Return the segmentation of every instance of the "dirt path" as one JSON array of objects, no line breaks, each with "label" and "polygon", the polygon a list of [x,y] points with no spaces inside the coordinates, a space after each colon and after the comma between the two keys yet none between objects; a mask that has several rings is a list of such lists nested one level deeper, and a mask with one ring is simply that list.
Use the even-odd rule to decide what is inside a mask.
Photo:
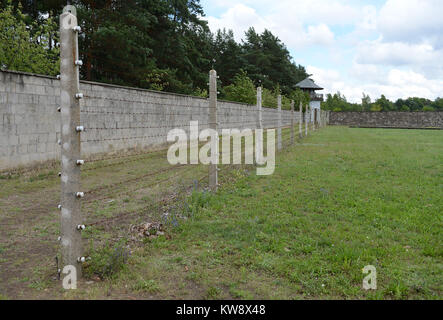
[{"label": "dirt path", "polygon": [[[50,169],[43,169],[9,177],[1,176],[0,196],[0,298],[16,299],[31,298],[59,298],[60,284],[57,278],[56,256],[59,256],[59,212],[57,208],[60,196],[59,181],[55,171]],[[172,168],[163,157],[150,156],[142,157],[126,162],[119,159],[113,161],[96,162],[82,174],[82,185],[85,191],[90,191],[82,204],[85,223],[92,224],[90,233],[85,232],[84,241],[85,249],[93,241],[93,246],[98,246],[105,242],[127,237],[131,224],[140,221],[150,221],[152,213],[161,212],[163,203],[173,201],[182,185],[192,185],[192,181],[201,176],[201,167]]]}]

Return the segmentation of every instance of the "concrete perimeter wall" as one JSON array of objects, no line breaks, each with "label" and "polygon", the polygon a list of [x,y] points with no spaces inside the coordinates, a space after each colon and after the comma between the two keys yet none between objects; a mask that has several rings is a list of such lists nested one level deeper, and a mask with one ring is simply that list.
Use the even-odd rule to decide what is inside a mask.
[{"label": "concrete perimeter wall", "polygon": [[382,127],[405,128],[443,128],[443,112],[330,112],[329,125],[342,125],[364,127]]},{"label": "concrete perimeter wall", "polygon": [[[200,130],[208,127],[209,103],[208,99],[189,96],[122,87],[82,81],[81,90],[85,97],[81,103],[81,123],[87,131],[81,134],[83,156],[87,157],[99,153],[108,153],[137,148],[141,149],[157,147],[166,143],[167,132],[175,128],[181,128],[189,132],[189,122],[199,120]],[[0,170],[4,170],[50,160],[57,160],[60,156],[60,147],[58,143],[60,136],[60,113],[56,111],[60,102],[60,93],[59,82],[56,78],[9,71],[0,71]],[[256,128],[257,122],[257,106],[230,102],[218,101],[218,120],[220,129],[227,128],[233,129]],[[263,128],[275,128],[278,123],[278,110],[263,108]],[[282,126],[289,126],[291,122],[291,111],[282,110]],[[299,113],[295,111],[295,121],[298,122]]]}]

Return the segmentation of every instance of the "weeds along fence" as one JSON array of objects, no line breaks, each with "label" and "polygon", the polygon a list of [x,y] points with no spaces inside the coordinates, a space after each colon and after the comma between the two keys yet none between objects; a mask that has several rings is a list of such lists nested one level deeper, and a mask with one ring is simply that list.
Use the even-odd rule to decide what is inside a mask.
[{"label": "weeds along fence", "polygon": [[[83,63],[79,60],[77,36],[80,31],[76,16],[66,11],[61,17],[61,64],[60,87],[60,137],[61,169],[59,173],[61,192],[61,198],[58,204],[53,206],[59,209],[60,219],[59,230],[59,252],[61,264],[58,268],[59,273],[63,266],[71,265],[75,267],[79,276],[82,272],[82,265],[88,261],[87,244],[100,245],[108,241],[116,242],[120,239],[135,241],[162,234],[161,225],[177,225],[198,211],[198,202],[209,192],[214,192],[220,184],[227,183],[236,175],[251,171],[257,162],[232,161],[255,151],[247,148],[244,138],[241,154],[219,147],[218,158],[228,157],[233,164],[197,164],[179,163],[172,166],[167,159],[167,154],[171,143],[167,141],[168,133],[175,129],[183,129],[187,136],[189,145],[192,140],[190,129],[190,121],[198,121],[199,130],[214,129],[220,134],[224,129],[276,129],[276,151],[294,144],[296,140],[326,125],[328,121],[328,113],[306,107],[306,113],[292,101],[290,110],[281,110],[281,95],[277,100],[278,109],[262,108],[261,87],[257,88],[257,104],[253,106],[217,100],[217,75],[215,69],[209,72],[209,99],[109,86],[99,86],[85,83],[80,86],[79,68]],[[26,210],[47,209],[44,205],[36,203]],[[57,197],[47,194],[51,201]]]}]

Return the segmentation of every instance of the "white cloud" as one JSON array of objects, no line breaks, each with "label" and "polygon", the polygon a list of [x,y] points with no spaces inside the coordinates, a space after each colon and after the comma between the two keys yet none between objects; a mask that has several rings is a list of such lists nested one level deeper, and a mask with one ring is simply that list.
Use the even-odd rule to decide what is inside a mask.
[{"label": "white cloud", "polygon": [[443,9],[443,1],[439,0],[388,0],[381,10],[378,20],[378,28],[382,35],[385,41],[399,41],[411,43],[420,43],[425,40],[430,41],[434,46],[443,47],[443,21],[442,17]]},{"label": "white cloud", "polygon": [[416,96],[430,99],[434,99],[439,96],[443,97],[443,80],[434,80],[426,78],[423,74],[417,73],[410,70],[392,69],[387,71],[380,67],[373,65],[361,65],[354,63],[353,67],[349,75],[343,74],[333,69],[325,69],[309,66],[307,68],[308,73],[313,74],[315,79],[316,83],[325,88],[324,93],[329,93],[333,94],[339,91],[346,96],[347,100],[351,102],[361,102],[362,92],[369,94],[374,101],[383,94],[390,100],[395,101],[399,98],[404,98]]},{"label": "white cloud", "polygon": [[313,26],[309,26],[306,35],[305,34],[306,39],[306,43],[308,43],[312,45],[331,45],[334,41],[334,35],[326,24],[319,24],[321,25]]},{"label": "white cloud", "polygon": [[[299,48],[315,45],[331,45],[335,39],[334,35],[329,26],[334,25],[352,25],[365,20],[365,15],[372,14],[370,7],[366,7],[366,11],[343,3],[339,1],[321,0],[301,0],[297,1],[289,0],[274,1],[271,5],[270,1],[259,0],[257,1],[243,1],[231,6],[219,17],[208,16],[206,18],[212,31],[225,28],[233,30],[237,40],[242,39],[246,30],[252,26],[259,32],[263,31],[266,28],[277,34],[281,40],[290,47]],[[265,13],[261,14],[256,8],[266,8]],[[368,24],[372,23],[367,18]]]},{"label": "white cloud", "polygon": [[315,24],[340,25],[352,25],[361,22],[362,12],[358,6],[351,6],[348,1],[320,0],[282,0],[280,1],[274,1],[271,5],[269,1],[266,1],[267,5],[272,11],[274,16],[278,15],[281,17],[283,22],[287,23],[291,20],[297,20],[302,21],[307,24],[311,21],[315,21]]},{"label": "white cloud", "polygon": [[[214,4],[225,9],[219,17],[208,17],[209,25],[213,31],[223,27],[234,30],[237,41],[243,38],[245,31],[253,25],[258,33],[268,28],[283,41],[294,55],[295,61],[300,61],[300,56],[309,65],[306,70],[314,75],[314,79],[329,92],[333,93],[339,91],[347,97],[349,101],[359,102],[363,92],[368,93],[374,99],[384,94],[392,100],[412,96],[422,96],[432,99],[443,94],[443,0],[388,0],[378,9],[368,0],[357,1],[335,0],[251,0],[214,0]],[[310,55],[302,54],[309,49]]]},{"label": "white cloud", "polygon": [[207,17],[208,22],[211,29],[214,32],[219,29],[224,29],[222,28],[230,29],[234,31],[234,35],[237,41],[239,41],[244,37],[244,32],[248,30],[249,27],[255,27],[257,32],[262,32],[265,28],[269,28],[272,22],[262,17],[257,13],[255,9],[242,4],[237,4],[232,7],[222,14],[220,18],[212,17]]},{"label": "white cloud", "polygon": [[400,42],[383,42],[379,40],[374,41],[363,41],[357,48],[357,61],[360,63],[373,64],[396,65],[421,64],[435,63],[437,58],[443,58],[442,52],[438,52],[429,44],[421,43],[423,44],[411,44]]},{"label": "white cloud", "polygon": [[321,93],[328,94],[328,93],[333,94],[339,91],[340,93],[345,95],[348,101],[353,102],[359,102],[361,98],[363,90],[362,88],[357,88],[356,86],[352,86],[348,83],[344,81],[343,74],[336,70],[332,69],[326,69],[320,68],[313,66],[307,66],[307,71],[309,74],[313,74],[313,78],[318,85],[326,89]]},{"label": "white cloud", "polygon": [[375,30],[377,26],[377,11],[375,6],[368,5],[368,6],[363,7],[363,19],[359,22],[357,24],[357,28],[359,28],[365,30]]}]

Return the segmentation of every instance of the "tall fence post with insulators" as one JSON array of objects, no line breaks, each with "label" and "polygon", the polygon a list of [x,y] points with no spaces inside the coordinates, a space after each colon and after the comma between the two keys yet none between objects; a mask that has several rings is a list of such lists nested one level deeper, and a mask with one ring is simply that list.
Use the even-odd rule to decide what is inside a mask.
[{"label": "tall fence post with insulators", "polygon": [[282,149],[282,96],[280,95],[278,95],[277,99],[278,113],[278,117],[277,140],[278,140],[277,149],[280,150]]},{"label": "tall fence post with insulators", "polygon": [[[209,75],[210,79],[209,98],[209,127],[217,132],[217,74],[215,70],[211,70]],[[218,134],[217,137],[217,150],[211,149],[211,152],[217,152],[217,162],[214,163],[212,160],[209,165],[209,186],[212,191],[216,191],[218,184],[218,171],[217,164],[219,155],[218,154]]]},{"label": "tall fence post with insulators", "polygon": [[257,129],[263,129],[262,116],[262,87],[257,87]]},{"label": "tall fence post with insulators", "polygon": [[314,111],[313,114],[313,123],[312,128],[314,132],[317,128],[317,109],[315,108],[312,110]]},{"label": "tall fence post with insulators", "polygon": [[299,107],[299,136],[300,140],[302,137],[302,132],[303,116],[303,112],[302,107],[303,109],[302,102],[300,102]]},{"label": "tall fence post with insulators", "polygon": [[309,116],[308,114],[309,120],[310,130],[313,131],[313,124],[312,109],[310,105],[309,108]]},{"label": "tall fence post with insulators", "polygon": [[294,104],[294,100],[291,100],[291,145],[295,144],[294,143],[295,127],[294,129],[295,123],[295,119]]},{"label": "tall fence post with insulators", "polygon": [[60,18],[60,73],[61,149],[61,202],[59,206],[61,213],[61,242],[62,266],[74,266],[77,272],[77,277],[81,276],[82,270],[81,263],[85,259],[82,255],[82,239],[81,232],[82,228],[81,199],[84,195],[80,190],[80,165],[83,161],[79,159],[81,154],[80,134],[83,130],[80,124],[80,100],[83,96],[79,89],[79,67],[82,63],[78,58],[78,33],[80,29],[77,24],[77,19],[74,6],[67,6]]}]

